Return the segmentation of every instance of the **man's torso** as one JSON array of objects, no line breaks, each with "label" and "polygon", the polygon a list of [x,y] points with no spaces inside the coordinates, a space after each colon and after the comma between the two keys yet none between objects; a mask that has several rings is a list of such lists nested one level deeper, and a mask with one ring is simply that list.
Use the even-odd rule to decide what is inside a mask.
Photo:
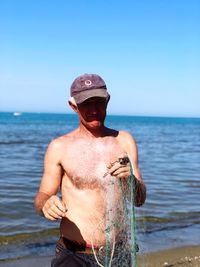
[{"label": "man's torso", "polygon": [[96,138],[84,138],[72,133],[63,137],[62,144],[62,150],[61,163],[63,170],[63,175],[61,185],[62,200],[65,204],[68,210],[67,213],[67,217],[62,219],[61,226],[61,235],[69,239],[83,243],[92,244],[99,246],[105,244],[106,240],[106,233],[110,230],[110,239],[114,238],[116,229],[114,225],[121,220],[120,216],[123,208],[122,193],[120,189],[120,181],[116,178],[108,174],[109,175],[103,176],[107,171],[107,165],[112,162],[116,161],[120,155],[124,154],[125,152],[119,142],[117,136],[111,136]]}]

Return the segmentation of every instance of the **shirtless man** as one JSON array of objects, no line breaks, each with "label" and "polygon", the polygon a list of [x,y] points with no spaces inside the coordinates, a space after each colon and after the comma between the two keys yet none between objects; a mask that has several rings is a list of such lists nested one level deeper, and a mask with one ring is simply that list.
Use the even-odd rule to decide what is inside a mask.
[{"label": "shirtless man", "polygon": [[[52,141],[49,145],[45,156],[44,167],[44,174],[41,181],[40,187],[35,199],[35,205],[37,212],[52,221],[61,219],[60,228],[60,238],[57,244],[56,251],[56,257],[52,262],[52,266],[104,266],[94,263],[98,262],[93,254],[101,248],[104,248],[107,241],[106,229],[116,224],[123,212],[123,192],[127,187],[129,178],[131,174],[130,161],[132,166],[136,186],[135,195],[135,205],[139,206],[144,203],[146,196],[146,189],[142,179],[138,163],[137,145],[134,139],[128,132],[122,131],[118,131],[108,128],[103,124],[106,116],[106,111],[110,96],[107,90],[104,80],[99,76],[95,74],[84,74],[75,79],[71,86],[71,96],[69,104],[79,118],[79,127],[75,130]],[[120,227],[112,227],[109,238],[112,242],[116,242],[121,230]],[[60,188],[61,194],[61,199],[56,195]]]}]

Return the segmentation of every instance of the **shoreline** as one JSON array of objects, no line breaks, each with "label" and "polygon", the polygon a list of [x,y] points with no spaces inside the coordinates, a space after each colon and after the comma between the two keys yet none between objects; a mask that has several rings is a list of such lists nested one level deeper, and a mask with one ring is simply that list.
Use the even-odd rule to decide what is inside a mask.
[{"label": "shoreline", "polygon": [[137,267],[190,267],[199,267],[200,265],[200,245],[190,245],[192,246],[187,246],[172,248],[164,250],[162,250],[145,254],[138,255],[137,260]]},{"label": "shoreline", "polygon": [[[181,267],[196,267],[200,266],[200,245],[196,245],[194,246],[189,246],[173,248],[145,254],[139,254],[137,257],[137,267]],[[51,267],[51,260],[54,256],[36,256],[32,257],[6,260],[0,260],[0,267],[31,267],[37,264],[37,267]]]}]

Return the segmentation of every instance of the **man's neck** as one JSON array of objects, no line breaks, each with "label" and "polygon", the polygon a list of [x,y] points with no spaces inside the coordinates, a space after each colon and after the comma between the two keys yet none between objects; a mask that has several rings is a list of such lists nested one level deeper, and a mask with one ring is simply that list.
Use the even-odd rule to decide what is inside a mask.
[{"label": "man's neck", "polygon": [[87,128],[85,125],[81,124],[80,125],[80,126],[78,130],[79,130],[79,135],[90,138],[96,138],[103,137],[107,135],[107,128],[103,125],[100,127],[95,129]]}]

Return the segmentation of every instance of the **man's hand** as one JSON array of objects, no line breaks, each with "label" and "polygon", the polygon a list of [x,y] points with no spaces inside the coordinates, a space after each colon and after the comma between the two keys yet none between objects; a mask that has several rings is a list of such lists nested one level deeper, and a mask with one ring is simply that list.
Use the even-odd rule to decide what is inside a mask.
[{"label": "man's hand", "polygon": [[127,155],[121,155],[115,162],[111,163],[107,166],[109,174],[118,178],[126,178],[130,177],[131,173],[130,163],[128,158]]},{"label": "man's hand", "polygon": [[60,200],[60,198],[55,195],[54,195],[49,198],[48,198],[43,206],[42,211],[45,217],[50,220],[55,221],[55,220],[62,219],[62,217],[65,217],[66,215],[67,210],[64,203]]}]

